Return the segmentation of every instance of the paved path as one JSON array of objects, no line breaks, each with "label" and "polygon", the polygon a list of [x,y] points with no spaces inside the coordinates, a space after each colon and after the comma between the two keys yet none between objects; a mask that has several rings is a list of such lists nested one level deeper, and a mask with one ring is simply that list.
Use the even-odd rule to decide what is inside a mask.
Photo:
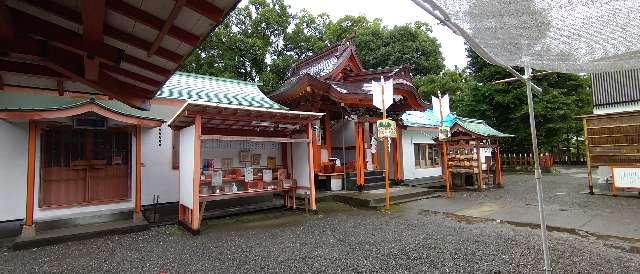
[{"label": "paved path", "polygon": [[[542,179],[545,198],[545,209],[548,225],[561,228],[582,230],[596,234],[640,239],[640,197],[615,197],[583,194],[587,189],[586,169],[573,168],[560,170],[559,174],[549,175],[544,174]],[[539,224],[539,220],[535,182],[532,175],[518,174],[507,174],[505,178],[505,189],[489,190],[481,193],[471,192],[456,192],[452,199],[440,198],[422,200],[405,204],[406,207],[416,210],[431,210],[469,216],[523,223]]]}]

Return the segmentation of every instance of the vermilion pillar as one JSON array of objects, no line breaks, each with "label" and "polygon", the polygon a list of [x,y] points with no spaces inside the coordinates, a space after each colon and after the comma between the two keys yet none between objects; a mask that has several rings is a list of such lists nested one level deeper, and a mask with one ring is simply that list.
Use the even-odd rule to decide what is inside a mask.
[{"label": "vermilion pillar", "polygon": [[36,141],[37,129],[35,121],[29,121],[28,143],[27,160],[27,190],[26,205],[25,226],[33,226],[34,199],[35,173],[35,159]]},{"label": "vermilion pillar", "polygon": [[194,137],[194,153],[193,188],[193,198],[191,219],[192,229],[198,231],[200,227],[200,203],[199,194],[200,184],[201,162],[201,138],[202,126],[201,117],[199,114],[195,116],[194,123],[195,128]]},{"label": "vermilion pillar", "polygon": [[313,146],[313,135],[312,124],[308,122],[307,126],[308,148],[308,153],[309,177],[310,199],[310,207],[312,210],[316,210],[316,197],[314,177],[315,175],[313,168],[314,151]]},{"label": "vermilion pillar", "polygon": [[141,142],[142,144],[141,137],[141,125],[136,126],[135,136],[136,144],[135,151],[136,155],[135,168],[135,174],[136,178],[135,183],[135,214],[141,214]]}]

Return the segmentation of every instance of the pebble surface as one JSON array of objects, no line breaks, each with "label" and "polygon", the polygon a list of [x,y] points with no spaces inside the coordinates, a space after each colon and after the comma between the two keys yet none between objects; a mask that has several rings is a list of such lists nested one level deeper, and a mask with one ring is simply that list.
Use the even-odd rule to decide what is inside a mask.
[{"label": "pebble surface", "polygon": [[[333,203],[321,203],[319,215],[306,215],[300,212],[279,210],[252,214],[248,216],[213,220],[205,224],[201,235],[194,236],[173,225],[155,228],[143,232],[85,240],[20,251],[0,250],[0,273],[49,272],[141,272],[154,273],[167,272],[264,273],[284,272],[293,273],[324,272],[472,272],[476,273],[527,272],[542,272],[542,253],[539,244],[539,230],[514,226],[493,221],[466,222],[450,218],[445,215],[426,211],[404,210],[401,205],[388,212],[356,209]],[[552,232],[550,236],[554,271],[558,273],[640,273],[640,255],[605,241],[590,239],[566,233]]]}]

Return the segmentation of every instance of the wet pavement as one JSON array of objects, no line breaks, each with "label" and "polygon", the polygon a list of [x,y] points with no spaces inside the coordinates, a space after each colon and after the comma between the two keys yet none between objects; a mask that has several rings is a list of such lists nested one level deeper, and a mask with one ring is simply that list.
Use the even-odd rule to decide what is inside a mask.
[{"label": "wet pavement", "polygon": [[[391,273],[406,272],[428,272],[519,273],[542,272],[542,258],[537,218],[535,189],[530,175],[506,175],[506,188],[479,193],[458,191],[453,199],[435,198],[395,205],[388,211],[354,208],[334,202],[319,202],[319,214],[307,215],[300,211],[272,210],[232,217],[207,220],[200,235],[194,236],[175,225],[161,226],[142,232],[91,239],[20,251],[0,250],[0,273],[65,272],[81,273],[136,272],[290,273],[379,272]],[[579,224],[583,230],[550,226],[549,240],[553,268],[556,273],[640,273],[640,241],[591,231],[597,229],[633,236],[637,225],[632,209],[637,209],[640,199],[580,194],[586,187],[580,170],[544,177],[547,207],[552,225]],[[594,224],[608,220],[608,225],[600,227]]]},{"label": "wet pavement", "polygon": [[[633,197],[615,197],[600,195],[589,195],[585,193],[587,189],[587,182],[586,169],[580,168],[565,169],[553,174],[544,174],[542,179],[544,194],[544,204],[548,225],[561,229],[581,231],[595,235],[602,235],[629,238],[640,239],[640,197],[631,192]],[[440,198],[422,200],[405,204],[406,207],[416,210],[429,210],[437,212],[444,212],[452,214],[527,224],[539,224],[539,220],[535,181],[531,174],[508,174],[504,177],[506,186],[502,189],[490,189],[480,193],[476,192],[455,192],[452,199]]]}]

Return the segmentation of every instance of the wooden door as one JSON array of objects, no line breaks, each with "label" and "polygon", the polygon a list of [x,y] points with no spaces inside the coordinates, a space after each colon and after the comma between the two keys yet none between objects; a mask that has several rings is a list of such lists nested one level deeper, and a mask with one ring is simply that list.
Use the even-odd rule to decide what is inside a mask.
[{"label": "wooden door", "polygon": [[70,127],[46,129],[42,136],[42,148],[41,173],[42,177],[39,198],[40,207],[51,207],[112,202],[130,199],[130,160],[131,144],[129,131],[115,130],[74,129]]}]

